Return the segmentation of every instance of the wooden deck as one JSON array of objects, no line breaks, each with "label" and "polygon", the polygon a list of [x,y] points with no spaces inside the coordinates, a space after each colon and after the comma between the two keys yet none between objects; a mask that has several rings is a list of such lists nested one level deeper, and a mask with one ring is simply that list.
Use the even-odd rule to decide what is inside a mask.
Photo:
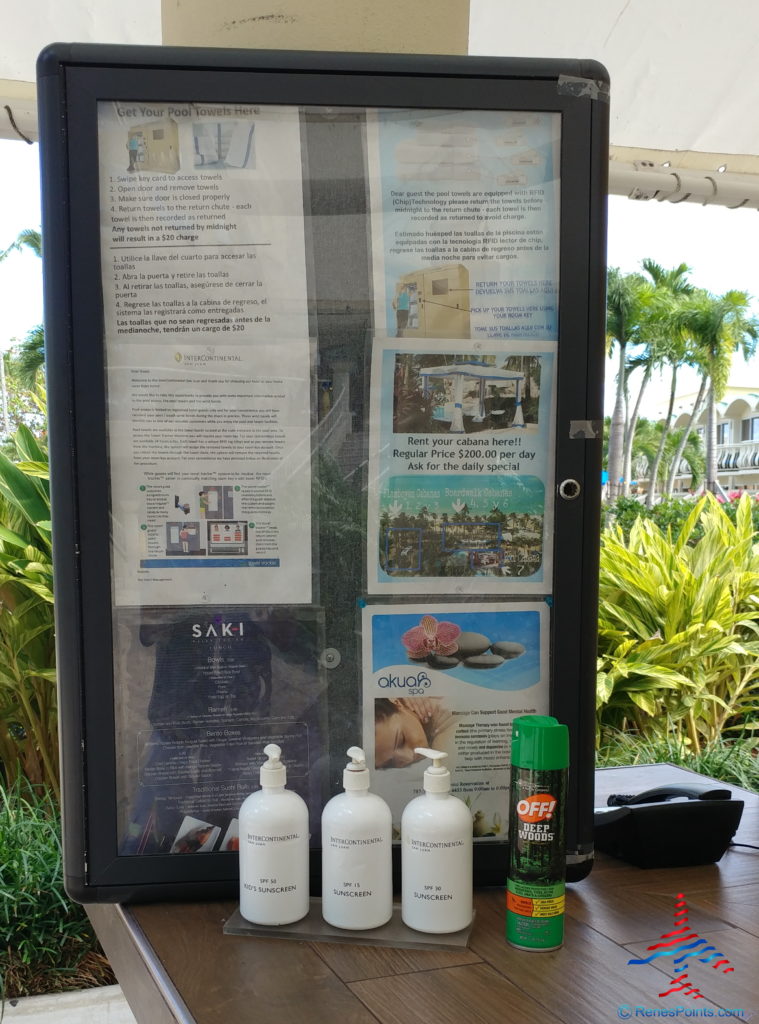
[{"label": "wooden deck", "polygon": [[[729,1009],[737,1020],[759,1017],[759,850],[730,848],[718,864],[697,867],[643,870],[599,854],[590,877],[568,888],[565,945],[557,952],[537,954],[515,950],[504,941],[504,895],[500,889],[476,892],[477,915],[468,950],[436,952],[222,935],[223,922],[237,906],[231,902],[92,907],[87,908],[129,1003],[140,1024],[267,1022],[279,1024],[512,1024],[598,1024],[618,1020],[672,1016],[680,1006],[679,1019],[725,1018]],[[691,929],[709,942],[734,969],[728,973],[691,960],[687,975],[704,997],[675,993],[659,996],[672,986],[673,957],[664,957],[648,965],[629,965],[672,928],[676,893],[685,895]],[[596,805],[604,804],[610,792],[634,792],[667,782],[695,778],[691,773],[664,765],[603,770],[596,773]],[[736,841],[759,846],[759,797],[727,786],[747,803]]]}]

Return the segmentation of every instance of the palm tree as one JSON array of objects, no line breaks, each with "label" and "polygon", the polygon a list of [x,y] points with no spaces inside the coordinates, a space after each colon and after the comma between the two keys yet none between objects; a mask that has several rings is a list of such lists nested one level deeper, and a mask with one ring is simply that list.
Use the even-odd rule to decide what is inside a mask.
[{"label": "palm tree", "polygon": [[618,365],[615,404],[611,420],[608,457],[609,495],[613,498],[624,492],[624,445],[626,429],[627,379],[629,368],[627,364],[627,346],[637,342],[642,308],[653,288],[640,274],[624,274],[617,268],[609,268],[607,282],[607,313],[606,336],[609,347],[616,342],[618,349]]},{"label": "palm tree", "polygon": [[33,391],[38,381],[38,374],[44,368],[45,360],[45,345],[44,330],[41,324],[30,330],[24,340],[16,349],[13,361],[13,366],[16,377],[21,387],[29,391]]},{"label": "palm tree", "polygon": [[670,431],[664,459],[665,465],[670,458],[674,459],[674,453],[679,451],[677,464],[675,466],[675,476],[679,467],[680,462],[684,462],[691,477],[691,486],[694,490],[699,488],[705,475],[706,461],[704,448],[701,437],[697,431],[688,432],[684,427]]},{"label": "palm tree", "polygon": [[[701,412],[708,385],[708,379],[707,375],[702,375],[700,386],[687,424],[680,435],[677,447],[670,463],[666,484],[664,490],[664,495],[668,497],[673,493],[675,479],[679,470],[680,463],[683,459],[685,446],[694,429],[697,420]],[[694,353],[693,359],[695,364],[698,355]]]},{"label": "palm tree", "polygon": [[0,261],[4,260],[12,251],[20,251],[27,248],[34,252],[40,258],[42,254],[42,240],[40,231],[32,229],[26,229],[21,231],[14,242],[5,250],[0,253]]},{"label": "palm tree", "polygon": [[[625,453],[631,452],[632,439],[635,435],[635,424],[643,393],[653,370],[668,364],[671,370],[669,403],[663,429],[660,434],[657,450],[650,462],[652,483],[645,498],[647,506],[652,508],[656,495],[656,484],[670,429],[675,398],[678,367],[685,361],[686,354],[685,339],[676,322],[676,315],[685,297],[693,293],[693,287],[686,278],[691,269],[684,262],[668,270],[652,259],[646,258],[641,263],[642,269],[650,277],[655,289],[651,302],[645,311],[643,330],[647,343],[647,349],[643,359],[644,375],[629,432],[629,443]],[[627,477],[629,477],[629,453],[625,463]]]},{"label": "palm tree", "polygon": [[753,354],[759,334],[759,321],[747,313],[750,301],[748,293],[732,289],[721,296],[714,296],[704,290],[699,289],[691,295],[683,307],[679,319],[684,329],[693,339],[697,349],[696,357],[702,369],[702,388],[707,391],[706,467],[706,488],[717,491],[716,405],[723,395],[728,382],[733,354],[739,349],[745,358]]},{"label": "palm tree", "polygon": [[[665,421],[661,420],[657,422],[643,419],[639,421],[634,440],[632,462],[641,476],[646,475],[649,481],[648,496],[653,494],[657,491],[658,476],[671,466],[673,458],[677,452],[677,466],[683,460],[686,464],[691,476],[691,484],[694,488],[699,486],[703,478],[705,467],[705,457],[702,442],[698,433],[671,429]],[[678,452],[683,434],[685,434],[683,448]]]}]

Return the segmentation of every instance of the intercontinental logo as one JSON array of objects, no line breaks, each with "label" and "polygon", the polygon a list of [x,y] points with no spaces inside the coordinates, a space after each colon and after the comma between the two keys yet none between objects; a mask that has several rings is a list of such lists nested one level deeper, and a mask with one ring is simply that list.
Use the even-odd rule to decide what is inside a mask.
[{"label": "intercontinental logo", "polygon": [[242,358],[239,354],[217,353],[214,349],[208,348],[204,352],[196,353],[188,353],[177,351],[174,354],[174,358],[177,363],[183,363],[191,365],[196,365],[200,364],[204,365],[222,363],[238,363],[242,362]]}]

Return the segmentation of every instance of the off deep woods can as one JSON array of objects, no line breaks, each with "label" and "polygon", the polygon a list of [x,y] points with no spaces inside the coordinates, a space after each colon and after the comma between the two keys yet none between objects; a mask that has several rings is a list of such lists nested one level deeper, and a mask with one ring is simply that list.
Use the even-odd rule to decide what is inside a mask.
[{"label": "off deep woods can", "polygon": [[510,861],[507,885],[506,939],[515,946],[525,950],[546,951],[558,948],[563,943],[566,860],[565,820],[566,781],[569,758],[568,729],[552,716],[528,715],[514,719],[512,726],[511,775],[509,817],[509,839]]}]

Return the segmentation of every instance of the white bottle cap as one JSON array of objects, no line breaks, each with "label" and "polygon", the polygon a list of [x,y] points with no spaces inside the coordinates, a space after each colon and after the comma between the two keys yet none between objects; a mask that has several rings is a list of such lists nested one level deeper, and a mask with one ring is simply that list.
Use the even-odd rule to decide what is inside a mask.
[{"label": "white bottle cap", "polygon": [[366,759],[364,751],[360,748],[354,746],[348,749],[347,753],[351,760],[343,771],[343,786],[346,791],[367,790],[370,784],[369,776],[369,772],[366,765]]},{"label": "white bottle cap", "polygon": [[264,749],[264,754],[266,754],[268,759],[260,768],[260,782],[262,787],[269,788],[281,787],[285,785],[286,781],[286,769],[280,760],[281,754],[281,748],[275,744],[269,744]]},{"label": "white bottle cap", "polygon": [[429,748],[415,748],[415,752],[425,757],[430,758],[433,762],[432,766],[428,766],[424,773],[424,790],[429,793],[442,793],[450,791],[450,771],[441,763],[448,755],[443,752]]}]

